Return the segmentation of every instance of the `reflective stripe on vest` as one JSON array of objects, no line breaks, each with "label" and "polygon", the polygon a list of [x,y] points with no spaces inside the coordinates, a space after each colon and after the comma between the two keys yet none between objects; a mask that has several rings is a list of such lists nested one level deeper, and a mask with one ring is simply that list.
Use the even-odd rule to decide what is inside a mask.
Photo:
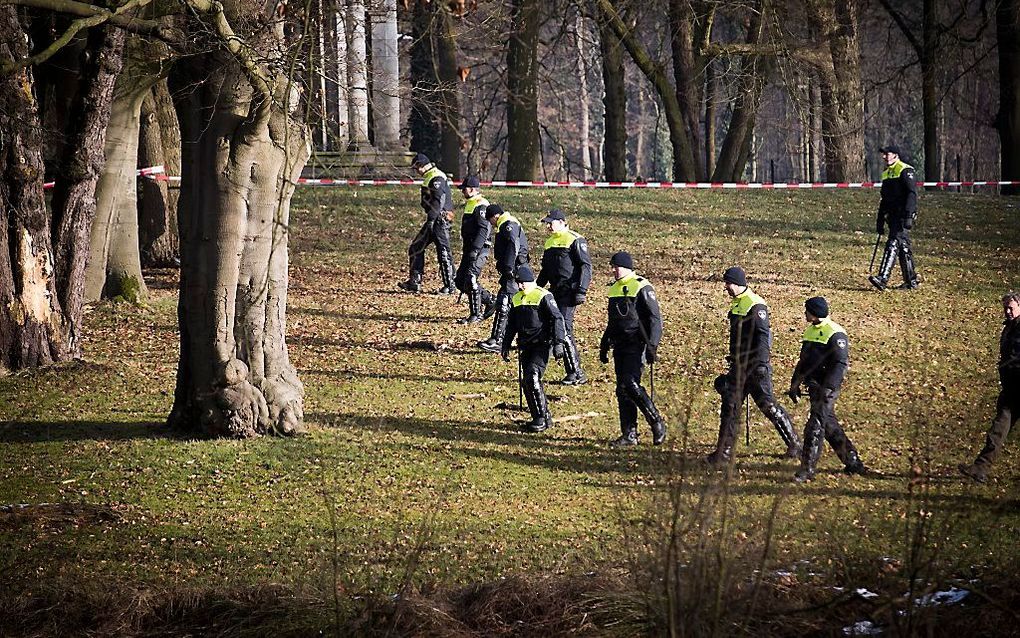
[{"label": "reflective stripe on vest", "polygon": [[805,329],[802,341],[823,344],[827,344],[833,335],[837,333],[845,333],[844,329],[827,317],[821,319],[818,324],[811,324]]},{"label": "reflective stripe on vest", "polygon": [[568,229],[552,233],[548,238],[543,246],[547,250],[553,248],[569,248],[581,235]]},{"label": "reflective stripe on vest", "polygon": [[512,300],[513,307],[528,306],[538,306],[544,296],[552,294],[549,290],[537,286],[529,290],[521,290],[516,293]]},{"label": "reflective stripe on vest", "polygon": [[423,186],[427,187],[434,178],[440,177],[448,181],[447,175],[437,167],[434,166],[426,172],[423,177]]},{"label": "reflective stripe on vest", "polygon": [[753,306],[760,304],[767,305],[764,299],[752,291],[747,287],[745,291],[735,297],[732,302],[729,311],[732,314],[739,316],[746,316]]},{"label": "reflective stripe on vest", "polygon": [[512,222],[516,223],[520,225],[519,221],[509,213],[505,212],[497,218],[496,223],[497,232],[501,229],[504,224],[508,222]]},{"label": "reflective stripe on vest", "polygon": [[899,178],[902,172],[908,169],[914,168],[901,160],[897,160],[895,163],[885,169],[882,174],[882,180]]},{"label": "reflective stripe on vest", "polygon": [[644,287],[651,284],[647,280],[633,273],[631,273],[614,282],[609,286],[608,297],[612,298],[627,297],[631,298],[636,297],[640,290]]},{"label": "reflective stripe on vest", "polygon": [[488,206],[489,202],[480,194],[479,194],[472,197],[466,201],[464,211],[465,216],[471,215],[478,206]]}]

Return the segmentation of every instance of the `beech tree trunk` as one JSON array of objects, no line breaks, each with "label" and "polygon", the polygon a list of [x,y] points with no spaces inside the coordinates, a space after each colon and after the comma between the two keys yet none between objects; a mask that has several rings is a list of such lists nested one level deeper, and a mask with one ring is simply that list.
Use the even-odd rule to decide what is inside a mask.
[{"label": "beech tree trunk", "polygon": [[[79,92],[66,130],[70,140],[59,163],[61,178],[52,196],[52,217],[44,199],[43,138],[31,67],[22,68],[0,76],[0,202],[0,243],[4,248],[0,253],[0,368],[11,370],[35,367],[80,356],[84,269],[88,256],[87,245],[94,207],[95,186],[103,161],[102,151],[115,79],[119,71],[124,35],[120,28],[95,28],[88,34],[85,60],[80,69],[83,91]],[[10,60],[23,60],[29,55],[26,25],[19,20],[17,8],[11,5],[0,5],[0,55]]]},{"label": "beech tree trunk", "polygon": [[[707,82],[705,73],[707,60],[700,50],[709,42],[714,15],[714,6],[710,2],[706,5],[695,0],[669,0],[669,17],[671,29],[671,47],[673,67],[673,82],[688,139],[696,158],[707,157],[707,146],[704,154],[696,152],[702,147],[700,129],[701,116]],[[695,161],[696,177],[701,182],[710,172],[710,160],[703,165],[700,161]],[[706,128],[708,123],[706,112]]]},{"label": "beech tree trunk", "polygon": [[[996,124],[1000,139],[1001,167],[1001,180],[1020,181],[1020,0],[1000,0],[996,14],[999,72],[999,108]],[[1003,194],[1020,195],[1020,187],[1012,186],[1002,188]]]},{"label": "beech tree trunk", "polygon": [[197,435],[245,438],[267,433],[295,434],[303,431],[303,387],[290,361],[285,340],[288,275],[289,207],[297,177],[310,154],[307,127],[293,117],[298,95],[279,80],[271,103],[253,89],[250,70],[246,74],[233,56],[212,52],[181,69],[181,85],[193,87],[177,104],[182,130],[184,160],[179,222],[181,237],[181,273],[178,311],[181,339],[175,402],[167,423],[174,427]]},{"label": "beech tree trunk", "polygon": [[441,110],[440,127],[441,155],[438,159],[440,167],[449,174],[455,176],[459,175],[460,169],[461,145],[458,65],[456,55],[456,47],[451,12],[439,2],[436,15],[437,38],[435,46],[439,57],[436,61],[440,87],[439,101]]},{"label": "beech tree trunk", "polygon": [[577,48],[578,82],[580,97],[579,149],[582,174],[582,180],[589,180],[592,176],[592,164],[590,148],[590,93],[588,83],[588,76],[589,62],[587,57],[585,37],[586,31],[583,13],[579,9],[575,18],[575,43]]},{"label": "beech tree trunk", "polygon": [[537,92],[538,70],[537,53],[541,3],[536,0],[512,0],[510,37],[507,58],[507,131],[508,137],[507,150],[507,180],[535,180],[538,174],[539,160],[539,131],[537,107]]},{"label": "beech tree trunk", "polygon": [[[140,252],[143,265],[149,267],[175,267],[179,265],[179,247],[177,217],[179,189],[166,180],[142,179],[140,183],[139,234]],[[181,146],[179,126],[166,80],[159,80],[146,95],[142,103],[139,142],[138,164],[142,167],[163,165],[167,175],[179,176],[181,168]]]},{"label": "beech tree trunk", "polygon": [[622,43],[610,24],[611,18],[604,11],[601,6],[597,5],[597,25],[599,30],[602,59],[602,70],[604,89],[604,113],[603,172],[605,181],[624,181],[626,177],[626,148],[627,142],[625,73]]}]

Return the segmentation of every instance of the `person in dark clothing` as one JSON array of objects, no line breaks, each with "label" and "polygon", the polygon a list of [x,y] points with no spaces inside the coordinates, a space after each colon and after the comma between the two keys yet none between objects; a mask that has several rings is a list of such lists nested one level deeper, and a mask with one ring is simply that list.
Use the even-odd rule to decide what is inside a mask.
[{"label": "person in dark clothing", "polygon": [[903,281],[899,289],[917,289],[918,283],[909,234],[917,217],[917,198],[916,175],[914,168],[901,160],[899,148],[893,145],[880,148],[886,167],[882,175],[881,198],[876,221],[876,231],[881,236],[888,221],[889,233],[878,274],[869,276],[869,281],[876,289],[883,290],[887,287],[895,261],[898,255]]},{"label": "person in dark clothing", "polygon": [[481,349],[500,354],[512,297],[517,292],[518,288],[515,278],[518,268],[529,263],[527,239],[522,227],[517,219],[495,204],[489,204],[486,209],[486,218],[490,225],[495,228],[495,238],[493,244],[493,250],[495,266],[500,278],[500,288],[496,297],[492,331],[489,338],[478,343]]},{"label": "person in dark clothing", "polygon": [[601,363],[608,364],[610,349],[613,355],[616,378],[616,394],[619,411],[621,436],[610,443],[614,447],[634,446],[638,444],[637,411],[641,411],[651,428],[654,445],[661,445],[665,440],[667,426],[652,399],[641,384],[641,379],[644,363],[654,364],[662,334],[662,320],[658,303],[652,285],[633,271],[633,259],[627,252],[619,251],[611,257],[610,263],[614,279],[608,290],[608,314],[607,325],[601,339],[599,357]]},{"label": "person in dark clothing", "polygon": [[479,278],[487,258],[490,245],[490,225],[485,216],[485,210],[489,203],[481,194],[479,178],[469,175],[459,187],[465,199],[464,211],[461,222],[462,256],[455,278],[456,287],[468,297],[469,315],[457,321],[466,324],[476,323],[489,316],[495,305],[495,297],[481,285]]},{"label": "person in dark clothing", "polygon": [[563,359],[566,375],[562,381],[563,385],[580,385],[586,382],[587,378],[581,366],[580,353],[573,332],[573,320],[576,307],[585,302],[592,275],[592,266],[585,238],[569,229],[563,212],[554,208],[542,220],[550,234],[545,243],[540,270],[537,280],[539,286],[548,286],[554,296],[563,316],[566,334],[566,355]]},{"label": "person in dark clothing", "polygon": [[824,440],[828,441],[844,465],[846,474],[865,474],[867,470],[853,444],[845,434],[834,413],[834,406],[848,367],[849,342],[845,330],[830,319],[828,303],[823,297],[812,297],[805,302],[805,319],[809,324],[804,333],[799,360],[792,377],[788,396],[796,403],[802,395],[801,386],[806,384],[810,400],[810,414],[805,427],[801,465],[794,477],[798,483],[813,479]]},{"label": "person in dark clothing", "polygon": [[959,466],[960,472],[972,480],[982,483],[987,481],[989,469],[996,458],[1009,433],[1020,417],[1020,293],[1010,291],[1002,299],[1005,318],[1000,338],[998,369],[1001,387],[996,406],[996,415],[986,435],[985,445],[973,463]]},{"label": "person in dark clothing", "polygon": [[519,362],[522,372],[521,380],[523,393],[527,400],[531,421],[521,427],[522,431],[533,433],[541,432],[551,427],[552,423],[542,382],[551,346],[556,358],[563,359],[565,335],[562,316],[557,306],[554,296],[547,290],[536,285],[534,273],[526,263],[517,268],[516,279],[521,288],[513,297],[505,334],[500,348],[503,360],[509,361],[512,342],[516,336],[519,352]]},{"label": "person in dark clothing", "polygon": [[426,215],[426,220],[408,248],[409,264],[409,276],[407,281],[398,283],[398,287],[409,292],[418,292],[422,291],[426,248],[435,243],[439,270],[444,285],[436,292],[440,294],[452,294],[454,290],[454,273],[450,243],[450,227],[453,217],[453,203],[449,178],[422,153],[417,153],[412,161],[412,165],[422,176],[422,183],[420,191],[420,204]]},{"label": "person in dark clothing", "polygon": [[718,466],[730,463],[740,417],[740,407],[749,394],[763,414],[772,423],[786,447],[785,451],[787,458],[798,458],[801,453],[800,443],[788,414],[774,398],[770,357],[772,338],[769,320],[769,311],[765,301],[748,287],[745,272],[737,265],[726,270],[723,276],[725,290],[733,300],[728,313],[729,327],[728,371],[716,379],[715,387],[722,399],[719,433],[716,448],[706,459],[709,464]]}]

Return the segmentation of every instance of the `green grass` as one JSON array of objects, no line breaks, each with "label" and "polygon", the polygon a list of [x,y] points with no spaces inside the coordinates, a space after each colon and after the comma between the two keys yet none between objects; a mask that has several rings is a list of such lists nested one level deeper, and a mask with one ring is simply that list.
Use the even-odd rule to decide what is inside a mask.
[{"label": "green grass", "polygon": [[[775,386],[785,388],[799,349],[804,298],[823,293],[851,339],[851,370],[836,412],[875,476],[846,478],[830,449],[823,451],[819,478],[807,486],[790,485],[796,462],[782,459],[780,439],[753,407],[751,446],[740,445],[729,491],[730,520],[718,539],[757,537],[777,497],[782,499],[772,535],[771,566],[792,566],[802,559],[846,586],[864,578],[880,556],[904,557],[906,524],[916,517],[919,490],[939,533],[930,539],[940,576],[989,574],[1018,563],[1014,540],[1020,521],[1015,494],[1020,458],[1009,445],[987,487],[964,484],[955,473],[955,464],[971,459],[993,414],[1001,293],[1020,284],[1020,202],[990,196],[924,193],[914,243],[923,287],[915,293],[874,292],[866,284],[877,192],[747,192],[492,190],[486,194],[523,220],[536,262],[544,234],[537,220],[550,206],[562,207],[590,244],[598,282],[578,314],[578,337],[591,383],[577,389],[548,384],[554,417],[596,411],[601,416],[564,422],[542,437],[516,433],[517,395],[515,367],[473,347],[489,328],[454,324],[467,310],[447,297],[397,294],[395,283],[405,276],[407,243],[420,223],[414,189],[302,189],[295,198],[291,244],[290,353],[306,387],[305,412],[312,435],[297,440],[185,441],[169,437],[163,424],[172,402],[177,345],[173,273],[155,273],[148,305],[100,304],[86,316],[85,362],[0,378],[0,504],[74,503],[108,506],[116,516],[24,521],[0,512],[0,586],[28,593],[61,582],[99,582],[163,588],[274,583],[331,590],[335,558],[344,592],[397,592],[414,558],[414,583],[463,584],[523,573],[576,573],[631,565],[639,544],[631,541],[684,467],[681,492],[693,498],[719,478],[691,467],[713,445],[718,426],[718,401],[710,382],[724,367],[727,298],[717,277],[728,265],[742,264],[773,312]],[[625,248],[655,285],[666,322],[655,382],[656,400],[673,426],[666,446],[652,450],[645,427],[640,449],[614,453],[605,444],[618,433],[612,371],[595,360],[605,312],[600,294],[610,253]],[[799,429],[807,415],[804,404],[790,408]],[[439,287],[432,254],[426,281]],[[558,379],[562,370],[553,364],[546,380]],[[689,428],[677,426],[689,408]]]}]

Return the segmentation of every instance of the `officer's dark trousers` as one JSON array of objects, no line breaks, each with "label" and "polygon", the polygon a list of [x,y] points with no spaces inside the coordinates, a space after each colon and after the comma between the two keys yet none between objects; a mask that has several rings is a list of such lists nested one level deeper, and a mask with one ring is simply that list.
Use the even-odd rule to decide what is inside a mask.
[{"label": "officer's dark trousers", "polygon": [[638,410],[640,409],[650,423],[654,420],[660,418],[646,390],[641,384],[643,365],[644,343],[625,343],[613,345],[613,356],[616,379],[616,393],[620,418],[621,431],[625,435],[636,430]]},{"label": "officer's dark trousers", "polygon": [[456,288],[467,295],[474,291],[482,288],[478,278],[479,278],[483,269],[488,256],[489,248],[481,248],[473,258],[471,252],[464,252],[458,266],[455,279]]},{"label": "officer's dark trousers", "polygon": [[733,447],[740,419],[742,405],[749,394],[761,412],[772,423],[791,454],[797,449],[798,444],[791,420],[785,411],[774,399],[771,367],[767,364],[750,365],[748,373],[731,369],[726,376],[727,382],[721,393],[722,399],[719,438],[717,449],[721,450]]},{"label": "officer's dark trousers", "polygon": [[810,403],[810,411],[804,434],[802,464],[813,469],[820,455],[823,441],[828,441],[839,459],[847,466],[859,464],[859,457],[856,449],[839,424],[834,411],[834,406],[839,394],[838,390],[827,397],[825,392],[819,385],[813,384],[808,387]]},{"label": "officer's dark trousers", "polygon": [[522,369],[522,389],[526,399],[533,422],[538,422],[546,418],[549,414],[542,379],[548,363],[549,351],[549,344],[545,343],[529,344],[520,347],[519,358]]},{"label": "officer's dark trousers", "polygon": [[501,344],[504,336],[511,303],[513,297],[520,288],[512,275],[501,275],[500,280],[500,287],[496,297],[496,309],[493,319],[492,331],[489,340],[495,344]]},{"label": "officer's dark trousers", "polygon": [[911,287],[917,286],[917,280],[909,232],[903,225],[902,220],[889,220],[889,235],[880,265],[878,277],[883,282],[887,282],[890,277],[895,263],[898,258],[904,283]]},{"label": "officer's dark trousers", "polygon": [[573,295],[564,297],[553,296],[564,320],[564,325],[565,335],[573,349],[573,354],[579,369],[580,366],[580,352],[574,334],[574,318],[576,307],[573,303],[574,299]]},{"label": "officer's dark trousers", "polygon": [[985,471],[995,460],[1010,431],[1020,417],[1020,387],[1010,388],[1003,387],[998,398],[996,407],[997,413],[986,435],[986,444],[974,462],[974,466],[984,466]]},{"label": "officer's dark trousers", "polygon": [[425,252],[430,244],[435,244],[438,263],[442,269],[444,263],[452,265],[452,255],[450,245],[450,223],[441,218],[434,221],[425,221],[410,245],[408,250],[410,275],[412,280],[420,280],[424,271],[425,259]]}]

